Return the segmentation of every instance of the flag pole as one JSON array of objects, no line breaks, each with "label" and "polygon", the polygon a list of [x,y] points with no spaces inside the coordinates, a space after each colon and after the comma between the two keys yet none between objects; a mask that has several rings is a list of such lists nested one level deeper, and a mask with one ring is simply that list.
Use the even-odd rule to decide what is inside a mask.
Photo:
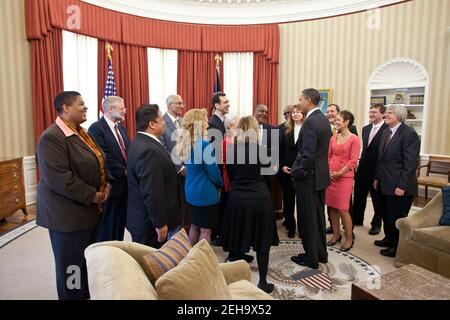
[{"label": "flag pole", "polygon": [[105,47],[107,54],[108,59],[112,62],[112,58],[113,46],[108,42],[106,42]]}]

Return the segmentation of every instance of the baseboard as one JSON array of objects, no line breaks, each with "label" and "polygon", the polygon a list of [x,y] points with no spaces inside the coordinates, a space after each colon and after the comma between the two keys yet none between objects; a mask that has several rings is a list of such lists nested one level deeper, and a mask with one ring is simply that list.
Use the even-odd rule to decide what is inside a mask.
[{"label": "baseboard", "polygon": [[31,205],[36,203],[36,195],[37,177],[35,156],[27,156],[23,158],[23,165],[25,190],[26,206]]}]

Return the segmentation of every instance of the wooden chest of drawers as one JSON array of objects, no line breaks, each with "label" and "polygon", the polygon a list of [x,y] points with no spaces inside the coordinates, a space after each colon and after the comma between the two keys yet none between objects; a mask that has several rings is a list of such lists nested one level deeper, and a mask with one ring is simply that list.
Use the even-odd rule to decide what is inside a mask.
[{"label": "wooden chest of drawers", "polygon": [[26,214],[27,214],[26,210],[25,193],[23,173],[22,162],[23,158],[18,158],[14,159],[10,159],[6,160],[0,159],[0,220],[11,215],[21,209]]}]

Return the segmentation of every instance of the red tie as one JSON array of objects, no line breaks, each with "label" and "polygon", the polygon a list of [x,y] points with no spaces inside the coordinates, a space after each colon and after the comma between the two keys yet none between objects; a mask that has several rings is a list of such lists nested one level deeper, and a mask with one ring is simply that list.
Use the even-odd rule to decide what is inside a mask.
[{"label": "red tie", "polygon": [[114,126],[116,134],[118,139],[122,154],[126,163],[127,160],[127,156],[126,155],[124,143],[119,133],[118,129],[118,125],[117,124]]}]

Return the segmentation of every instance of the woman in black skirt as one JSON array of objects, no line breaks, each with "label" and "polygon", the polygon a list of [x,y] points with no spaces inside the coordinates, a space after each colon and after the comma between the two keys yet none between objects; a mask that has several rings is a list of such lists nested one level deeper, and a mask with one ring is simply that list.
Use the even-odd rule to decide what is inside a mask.
[{"label": "woman in black skirt", "polygon": [[243,259],[250,262],[249,256],[244,254],[252,248],[257,254],[257,260],[260,277],[258,287],[268,293],[273,291],[275,285],[267,283],[266,279],[268,268],[270,246],[279,244],[273,207],[269,191],[261,173],[264,167],[269,167],[271,163],[261,164],[259,152],[263,153],[262,147],[258,145],[259,137],[258,121],[252,115],[241,119],[237,127],[233,147],[227,149],[227,169],[231,184],[231,191],[229,195],[222,231],[223,249],[229,252],[228,260],[232,261]]}]

